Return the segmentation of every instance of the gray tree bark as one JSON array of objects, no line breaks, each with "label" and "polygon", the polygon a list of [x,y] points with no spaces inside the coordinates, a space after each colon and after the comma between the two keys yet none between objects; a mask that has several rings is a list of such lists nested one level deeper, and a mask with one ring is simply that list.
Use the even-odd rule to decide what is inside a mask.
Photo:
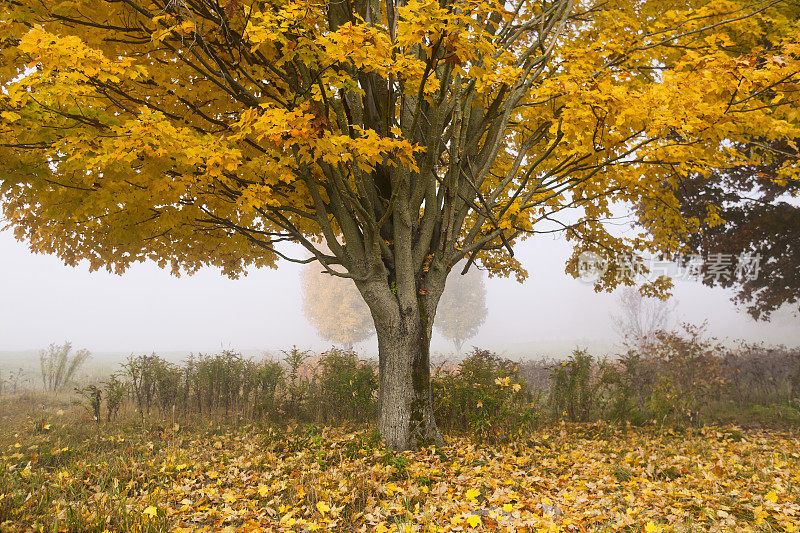
[{"label": "gray tree bark", "polygon": [[399,314],[398,320],[375,325],[378,332],[380,377],[379,386],[379,431],[389,447],[397,450],[412,449],[434,443],[441,443],[442,439],[435,422],[430,377],[430,336],[425,318],[415,309]]},{"label": "gray tree bark", "polygon": [[421,291],[415,286],[411,295],[386,282],[376,282],[358,285],[372,313],[378,338],[379,354],[379,412],[378,429],[387,446],[396,450],[416,449],[431,444],[440,444],[444,442],[435,422],[430,375],[430,343],[436,306],[443,290],[446,275],[434,275],[424,278],[425,286]]}]

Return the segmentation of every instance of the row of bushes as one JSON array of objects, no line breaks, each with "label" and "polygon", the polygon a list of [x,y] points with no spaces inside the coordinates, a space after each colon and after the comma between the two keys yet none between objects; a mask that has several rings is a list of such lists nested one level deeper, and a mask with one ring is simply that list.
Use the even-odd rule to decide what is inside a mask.
[{"label": "row of bushes", "polygon": [[[518,364],[478,348],[460,363],[444,361],[433,369],[432,382],[437,422],[448,432],[467,432],[488,440],[510,439],[531,427],[552,420],[687,424],[717,421],[724,413],[741,412],[756,406],[785,408],[790,420],[800,420],[800,350],[766,349],[750,345],[731,351],[704,337],[702,328],[687,326],[680,332],[661,332],[614,360],[598,359],[578,349],[565,362],[530,361]],[[284,353],[283,361],[253,361],[233,352],[191,357],[179,365],[153,355],[131,357],[102,387],[92,386],[81,389],[95,418],[113,418],[126,398],[144,418],[153,415],[174,417],[201,414],[214,417],[308,421],[318,423],[361,422],[374,420],[377,410],[378,371],[374,362],[359,359],[354,352],[332,349],[319,355],[294,349]]]},{"label": "row of bushes", "polygon": [[516,436],[535,425],[561,419],[576,422],[606,421],[611,423],[690,425],[721,422],[800,425],[800,349],[770,348],[750,344],[731,350],[705,336],[703,327],[684,325],[681,331],[661,332],[639,342],[622,356],[612,360],[595,358],[584,350],[577,350],[565,361],[531,361],[515,363],[478,349],[456,367],[445,363],[438,368],[433,379],[437,419],[445,429],[469,432],[487,439],[504,439]]},{"label": "row of bushes", "polygon": [[106,419],[114,418],[126,397],[141,416],[179,417],[200,414],[215,418],[237,417],[251,419],[280,417],[322,423],[330,423],[340,420],[367,421],[376,415],[377,372],[375,363],[358,359],[354,352],[332,349],[319,355],[294,349],[284,353],[283,361],[247,359],[235,352],[227,351],[214,355],[191,356],[180,364],[167,361],[154,354],[129,357],[120,370],[99,386],[93,385],[77,390],[87,398],[86,402],[95,418],[100,419],[102,410]]},{"label": "row of bushes", "polygon": [[682,331],[660,332],[640,343],[615,360],[596,359],[585,351],[578,350],[566,361],[553,365],[530,363],[523,365],[522,374],[541,384],[545,378],[549,383],[549,404],[555,415],[574,421],[604,420],[639,424],[648,422],[690,424],[725,421],[758,408],[786,409],[788,423],[800,420],[800,349],[766,348],[755,345],[744,345],[736,349],[727,349],[712,339],[705,338],[703,327],[684,325]]}]

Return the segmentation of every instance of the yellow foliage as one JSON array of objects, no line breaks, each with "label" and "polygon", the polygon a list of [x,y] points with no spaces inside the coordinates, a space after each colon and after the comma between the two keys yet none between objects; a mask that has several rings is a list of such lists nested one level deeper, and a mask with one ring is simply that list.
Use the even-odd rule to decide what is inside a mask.
[{"label": "yellow foliage", "polygon": [[[553,2],[478,0],[332,3],[314,0],[199,2],[180,2],[77,0],[50,2],[5,2],[0,9],[0,156],[5,166],[0,185],[3,212],[19,238],[28,240],[35,251],[54,253],[71,265],[87,259],[91,267],[121,272],[135,262],[153,260],[177,273],[213,265],[234,278],[250,267],[274,266],[282,255],[280,243],[290,240],[313,250],[315,242],[341,240],[346,247],[332,252],[344,269],[388,280],[398,250],[385,243],[419,239],[401,293],[418,294],[410,280],[428,255],[445,271],[471,253],[495,275],[527,275],[510,251],[515,243],[557,219],[580,251],[634,253],[677,252],[700,221],[681,216],[674,192],[682,175],[708,175],[715,169],[762,162],[770,156],[736,148],[760,140],[783,140],[796,151],[800,130],[798,77],[800,70],[800,10],[795,2],[754,3],[744,0],[677,0]],[[635,206],[635,218],[647,235],[619,236],[602,223],[619,203]],[[787,157],[775,174],[782,183],[797,179],[799,157]],[[607,276],[597,286],[607,289],[620,281]],[[712,207],[705,223],[719,223]]]}]

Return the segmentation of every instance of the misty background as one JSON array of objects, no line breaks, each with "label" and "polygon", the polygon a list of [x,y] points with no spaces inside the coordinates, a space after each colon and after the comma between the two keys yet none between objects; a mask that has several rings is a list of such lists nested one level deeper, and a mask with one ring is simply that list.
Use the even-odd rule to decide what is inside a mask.
[{"label": "misty background", "polygon": [[[330,346],[316,335],[301,311],[300,265],[283,262],[277,270],[257,270],[238,280],[227,279],[211,268],[179,279],[150,263],[136,265],[121,277],[104,271],[90,272],[86,263],[72,269],[54,257],[33,254],[7,231],[0,233],[0,365],[16,364],[21,357],[36,357],[37,351],[51,343],[72,342],[74,347],[92,350],[95,359],[135,353],[185,354],[233,349],[252,354],[289,348],[322,349]],[[595,293],[591,285],[564,274],[564,263],[571,250],[566,242],[551,236],[534,237],[514,248],[530,276],[523,285],[512,279],[494,278],[486,279],[488,317],[479,334],[464,345],[491,349],[512,358],[563,357],[576,347],[585,347],[597,355],[614,354],[620,347],[609,316],[617,310],[617,294]],[[702,286],[698,281],[677,281],[673,292],[677,320],[698,323],[708,320],[708,333],[730,343],[738,339],[769,344],[800,345],[800,319],[787,308],[775,313],[771,322],[756,322],[729,300],[733,291]],[[443,353],[452,351],[452,345],[435,333],[431,349]],[[374,336],[356,348],[365,355],[377,354],[377,342]]]}]

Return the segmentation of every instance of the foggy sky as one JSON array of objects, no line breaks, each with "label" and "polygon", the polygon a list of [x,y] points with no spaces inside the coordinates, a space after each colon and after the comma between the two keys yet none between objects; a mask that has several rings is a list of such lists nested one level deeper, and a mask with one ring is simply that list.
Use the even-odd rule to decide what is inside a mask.
[{"label": "foggy sky", "polygon": [[[170,351],[207,352],[225,348],[245,350],[271,350],[288,348],[295,344],[302,348],[325,348],[302,315],[298,265],[282,262],[279,269],[254,271],[240,280],[230,280],[209,269],[192,276],[177,278],[151,264],[136,265],[121,277],[104,272],[89,272],[86,264],[75,268],[66,267],[55,257],[31,254],[24,244],[15,241],[9,232],[0,232],[0,351],[40,349],[52,342],[72,341],[74,346],[97,351],[130,352]],[[602,353],[618,340],[611,328],[609,314],[615,310],[616,294],[596,294],[591,286],[564,274],[564,262],[570,250],[564,242],[547,236],[523,242],[516,253],[531,275],[522,286],[513,279],[487,279],[489,317],[479,335],[467,343],[511,354],[539,356],[551,349],[584,345]],[[788,313],[781,313],[769,324],[755,322],[730,302],[731,291],[706,288],[695,281],[676,282],[675,297],[679,319],[698,323],[708,319],[710,333],[718,337],[788,345],[800,345],[800,321]],[[359,347],[366,353],[375,353],[377,346],[374,338]],[[436,338],[434,350],[450,351],[443,339]]]}]

